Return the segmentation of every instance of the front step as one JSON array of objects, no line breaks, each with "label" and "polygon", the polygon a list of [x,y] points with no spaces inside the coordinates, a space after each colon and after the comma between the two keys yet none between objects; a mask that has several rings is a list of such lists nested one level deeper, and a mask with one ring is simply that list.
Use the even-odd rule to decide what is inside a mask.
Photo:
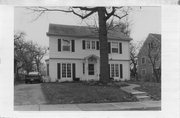
[{"label": "front step", "polygon": [[136,98],[140,101],[150,100],[150,97],[145,95],[146,96],[143,96],[139,95],[141,96],[136,96]]},{"label": "front step", "polygon": [[136,91],[131,93],[135,96],[146,96],[148,94],[145,92]]}]

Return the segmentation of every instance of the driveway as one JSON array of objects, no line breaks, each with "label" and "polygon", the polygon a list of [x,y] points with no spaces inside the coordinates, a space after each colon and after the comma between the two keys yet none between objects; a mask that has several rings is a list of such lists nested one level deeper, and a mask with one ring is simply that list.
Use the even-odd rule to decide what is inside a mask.
[{"label": "driveway", "polygon": [[14,105],[31,105],[42,104],[47,103],[41,89],[41,84],[21,84],[14,87]]}]

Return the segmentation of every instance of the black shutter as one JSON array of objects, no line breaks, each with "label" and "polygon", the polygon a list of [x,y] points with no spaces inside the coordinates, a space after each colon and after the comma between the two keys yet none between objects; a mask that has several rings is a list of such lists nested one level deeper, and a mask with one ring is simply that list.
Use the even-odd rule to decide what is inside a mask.
[{"label": "black shutter", "polygon": [[124,65],[120,64],[120,78],[123,78],[123,66]]},{"label": "black shutter", "polygon": [[96,49],[99,50],[99,41],[96,41]]},{"label": "black shutter", "polygon": [[60,79],[61,75],[61,67],[60,63],[57,63],[57,78]]},{"label": "black shutter", "polygon": [[85,40],[82,40],[82,49],[85,49]]},{"label": "black shutter", "polygon": [[109,78],[111,78],[110,75],[111,71],[110,73],[110,64],[108,64],[109,72]]},{"label": "black shutter", "polygon": [[83,74],[85,74],[85,63],[83,63]]},{"label": "black shutter", "polygon": [[111,42],[108,42],[108,53],[111,53]]},{"label": "black shutter", "polygon": [[75,52],[75,41],[73,40],[71,40],[71,44],[72,52]]},{"label": "black shutter", "polygon": [[119,53],[122,54],[122,43],[119,43]]},{"label": "black shutter", "polygon": [[61,51],[61,39],[58,39],[58,51]]},{"label": "black shutter", "polygon": [[49,64],[47,64],[47,76],[49,76]]},{"label": "black shutter", "polygon": [[73,81],[76,77],[76,66],[74,62],[72,65],[73,78]]}]

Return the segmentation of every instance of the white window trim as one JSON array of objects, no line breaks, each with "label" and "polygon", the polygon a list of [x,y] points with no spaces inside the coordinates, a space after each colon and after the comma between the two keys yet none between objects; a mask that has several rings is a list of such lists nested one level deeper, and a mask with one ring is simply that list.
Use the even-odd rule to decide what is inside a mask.
[{"label": "white window trim", "polygon": [[[61,63],[61,78],[72,78],[72,63],[68,63],[64,62],[66,63]],[[67,77],[67,64],[70,64],[71,66],[71,77]],[[62,65],[65,64],[66,64],[66,77],[62,77]]]},{"label": "white window trim", "polygon": [[[114,72],[114,77],[120,77],[120,69],[119,64],[115,63],[111,63],[113,64],[110,64],[110,77],[112,77],[111,69],[112,71],[111,66],[112,65],[114,65],[114,69],[113,74]],[[116,76],[116,69],[115,65],[118,65],[118,76]]]},{"label": "white window trim", "polygon": [[[110,43],[111,47],[111,53],[115,54],[119,54],[119,42],[114,42],[114,41]],[[112,49],[112,43],[117,43],[118,44],[118,48],[117,46],[118,49],[118,52],[113,52]]]},{"label": "white window trim", "polygon": [[[89,41],[90,40],[85,40],[85,49],[87,50],[96,50],[97,49],[96,44],[97,46],[96,41],[97,40],[91,40]],[[90,49],[87,48],[87,41],[91,42],[90,43]],[[92,49],[92,42],[94,41],[95,43],[95,47],[96,48]]]},{"label": "white window trim", "polygon": [[63,39],[62,40],[61,43],[62,41],[61,47],[61,51],[64,52],[72,52],[72,49],[71,40],[69,39],[64,39],[65,40],[66,40],[70,41],[70,50],[68,51],[64,51],[63,48]]}]

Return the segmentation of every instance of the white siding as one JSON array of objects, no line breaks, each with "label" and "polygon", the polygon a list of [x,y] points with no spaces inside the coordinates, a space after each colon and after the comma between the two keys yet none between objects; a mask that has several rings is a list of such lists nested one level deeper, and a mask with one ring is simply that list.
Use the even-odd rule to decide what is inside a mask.
[{"label": "white siding", "polygon": [[[67,60],[55,59],[51,59],[49,63],[50,63],[49,66],[49,71],[51,79],[52,82],[53,80],[53,82],[57,80],[57,63],[75,63],[76,65],[76,77],[80,78],[80,80],[88,80],[88,76],[86,75],[84,74],[83,76],[83,62],[85,61],[81,60],[69,60],[65,59]],[[130,68],[129,61],[111,61],[108,63],[113,64],[122,64],[123,66],[123,78],[118,80],[124,81],[125,80],[129,80],[130,78],[130,70],[129,70]],[[88,68],[86,65],[85,70],[86,74],[88,73]],[[63,81],[72,81],[72,79],[66,80],[68,79],[64,80],[60,79]],[[99,64],[98,63],[96,67],[99,68]],[[99,70],[97,69],[98,71],[97,72],[99,73]],[[99,79],[97,78],[96,78],[97,80]]]},{"label": "white siding", "polygon": [[[49,45],[50,49],[49,57],[52,58],[76,58],[83,59],[85,57],[91,55],[89,54],[93,54],[99,56],[100,56],[99,50],[89,50],[87,49],[83,50],[82,47],[82,40],[91,40],[91,41],[93,40],[98,41],[98,39],[80,39],[68,37],[63,37],[51,36],[49,40],[50,40],[49,43],[50,41]],[[109,59],[116,59],[127,60],[131,59],[129,57],[129,43],[128,41],[124,41],[110,40],[111,41],[116,42],[114,41],[121,42],[122,44],[122,54],[113,53],[109,54]],[[70,52],[64,51],[58,52],[58,42],[57,42],[59,38],[66,39],[70,39],[75,40],[75,52]]]},{"label": "white siding", "polygon": [[[80,78],[80,80],[87,80],[89,79],[87,75],[87,65],[85,68],[86,74],[83,75],[83,67],[84,57],[86,57],[92,54],[97,55],[95,56],[100,56],[99,51],[100,50],[86,50],[88,49],[83,50],[82,47],[82,40],[98,41],[98,39],[79,39],[70,37],[66,37],[50,36],[49,41],[49,48],[50,46],[49,55],[49,72],[51,80],[52,81],[56,81],[57,79],[57,63],[76,63],[76,77]],[[114,40],[109,40],[111,43],[111,41],[116,42],[121,42],[122,44],[122,54],[113,53],[109,54],[109,58],[110,62],[109,63],[119,64],[123,64],[123,78],[119,80],[129,80],[130,78],[130,66],[129,61],[130,57],[129,50],[129,43],[128,41]],[[71,39],[75,41],[75,52],[62,52],[64,51],[58,52],[58,39]],[[96,67],[99,68],[99,60],[98,63]],[[66,81],[72,81],[72,79],[70,79]],[[97,69],[98,74],[99,73],[99,69]],[[65,81],[67,80],[63,80],[61,81]],[[97,77],[96,79],[98,79]]]}]

